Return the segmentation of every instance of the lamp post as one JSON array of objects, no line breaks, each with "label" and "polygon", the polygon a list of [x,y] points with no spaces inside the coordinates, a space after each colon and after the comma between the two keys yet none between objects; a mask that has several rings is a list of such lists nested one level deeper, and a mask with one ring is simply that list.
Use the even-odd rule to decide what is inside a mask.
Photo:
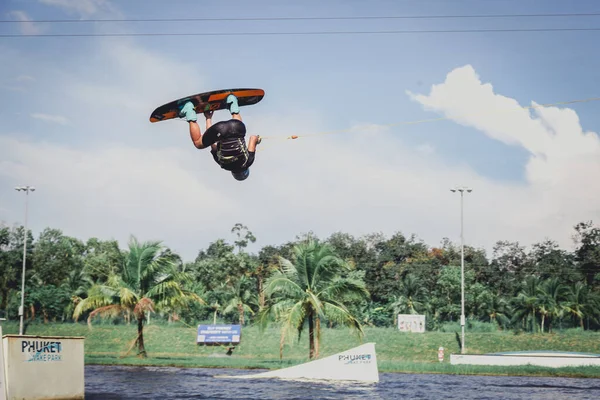
[{"label": "lamp post", "polygon": [[458,191],[461,195],[461,354],[464,354],[465,350],[465,322],[464,299],[464,237],[463,210],[463,199],[465,191],[469,193],[473,190],[467,187],[456,187],[451,189],[450,190],[454,193]]},{"label": "lamp post", "polygon": [[26,194],[25,209],[24,240],[23,249],[22,279],[21,296],[21,301],[19,309],[20,324],[19,327],[19,335],[23,335],[24,311],[24,301],[25,279],[26,260],[27,238],[27,225],[28,203],[28,195],[31,190],[31,192],[35,191],[35,188],[30,186],[21,186],[14,189],[20,191],[25,191]]}]

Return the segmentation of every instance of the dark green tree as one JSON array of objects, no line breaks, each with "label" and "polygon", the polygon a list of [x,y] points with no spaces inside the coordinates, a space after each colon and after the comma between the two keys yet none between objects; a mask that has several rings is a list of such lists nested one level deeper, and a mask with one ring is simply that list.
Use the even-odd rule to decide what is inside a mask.
[{"label": "dark green tree", "polygon": [[585,276],[588,285],[592,286],[596,286],[600,283],[598,279],[600,272],[600,228],[596,227],[595,227],[591,221],[578,223],[575,227],[576,233],[574,237],[577,247],[575,254],[575,258],[578,264],[580,272]]}]

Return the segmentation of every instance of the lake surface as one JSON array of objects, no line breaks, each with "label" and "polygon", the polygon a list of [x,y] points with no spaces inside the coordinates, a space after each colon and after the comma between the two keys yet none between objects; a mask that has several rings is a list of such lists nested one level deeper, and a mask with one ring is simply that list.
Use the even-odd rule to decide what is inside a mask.
[{"label": "lake surface", "polygon": [[233,400],[260,399],[308,400],[317,399],[433,399],[542,399],[546,400],[563,399],[573,400],[584,399],[600,399],[600,379],[467,376],[416,374],[396,374],[380,373],[380,383],[373,384],[296,382],[276,380],[240,380],[214,377],[218,375],[233,375],[257,373],[261,370],[210,369],[206,368],[188,369],[164,367],[85,366],[86,399],[100,400],[133,399],[229,399]]}]

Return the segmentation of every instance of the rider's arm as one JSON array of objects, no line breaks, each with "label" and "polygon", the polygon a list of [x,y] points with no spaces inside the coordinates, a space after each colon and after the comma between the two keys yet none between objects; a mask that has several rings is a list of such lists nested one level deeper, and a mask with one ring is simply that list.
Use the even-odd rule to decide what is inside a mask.
[{"label": "rider's arm", "polygon": [[253,135],[252,135],[249,140],[248,147],[248,151],[254,153],[256,150],[256,145],[257,145],[259,140],[259,136]]},{"label": "rider's arm", "polygon": [[[212,125],[212,119],[213,111],[207,111],[203,113],[206,119],[206,130],[208,130]],[[216,148],[216,143],[213,143],[211,146],[211,152],[215,151],[216,153],[217,146]],[[213,157],[216,157],[216,154],[213,154]]]}]

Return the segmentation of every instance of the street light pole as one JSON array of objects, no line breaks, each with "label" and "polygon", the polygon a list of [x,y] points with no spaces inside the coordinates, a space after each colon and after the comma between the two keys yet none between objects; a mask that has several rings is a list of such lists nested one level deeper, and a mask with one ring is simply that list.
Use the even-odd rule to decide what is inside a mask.
[{"label": "street light pole", "polygon": [[22,187],[16,187],[15,190],[20,191],[26,191],[25,212],[24,237],[23,252],[22,277],[21,298],[21,303],[19,309],[20,324],[19,327],[19,335],[23,335],[24,319],[24,302],[25,280],[26,259],[27,239],[27,227],[28,205],[28,195],[30,191],[35,191],[35,187],[26,186]]},{"label": "street light pole", "polygon": [[463,205],[464,191],[470,193],[472,189],[465,187],[458,187],[450,190],[453,192],[460,192],[461,196],[461,322],[461,354],[464,354],[465,350],[465,322],[464,299],[464,236],[463,209]]}]

